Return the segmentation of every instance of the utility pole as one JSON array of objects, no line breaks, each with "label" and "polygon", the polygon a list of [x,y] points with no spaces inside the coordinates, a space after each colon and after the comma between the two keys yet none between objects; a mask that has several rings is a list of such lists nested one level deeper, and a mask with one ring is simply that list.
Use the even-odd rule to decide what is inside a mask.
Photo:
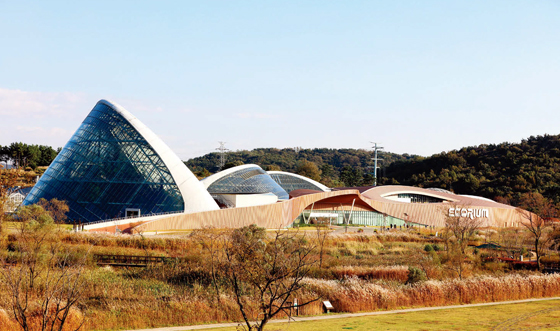
[{"label": "utility pole", "polygon": [[377,186],[377,171],[378,153],[378,149],[379,151],[383,149],[384,149],[384,147],[378,146],[376,142],[370,142],[375,145],[372,147],[374,150],[374,174],[373,172],[374,178],[374,186]]},{"label": "utility pole", "polygon": [[225,146],[226,142],[219,141],[220,147],[215,149],[220,152],[219,168],[220,170],[224,167],[226,158],[225,152],[229,151]]}]

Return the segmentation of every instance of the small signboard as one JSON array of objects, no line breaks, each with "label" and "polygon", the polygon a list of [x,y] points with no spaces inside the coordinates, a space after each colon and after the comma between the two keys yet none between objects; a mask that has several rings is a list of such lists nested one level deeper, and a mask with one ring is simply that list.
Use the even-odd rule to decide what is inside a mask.
[{"label": "small signboard", "polygon": [[323,306],[324,304],[325,309],[327,312],[327,313],[331,312],[329,311],[334,309],[334,308],[330,302],[331,301],[325,300],[327,301],[323,301]]}]

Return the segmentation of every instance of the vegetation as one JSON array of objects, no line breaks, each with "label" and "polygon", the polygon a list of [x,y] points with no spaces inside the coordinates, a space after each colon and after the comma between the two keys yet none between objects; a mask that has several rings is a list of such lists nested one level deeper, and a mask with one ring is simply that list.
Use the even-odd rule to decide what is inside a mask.
[{"label": "vegetation", "polygon": [[[372,234],[358,233],[334,234],[326,227],[304,231],[265,232],[255,226],[235,230],[201,229],[186,235],[156,236],[66,232],[49,220],[47,226],[59,229],[42,241],[38,262],[41,267],[56,266],[54,275],[59,275],[60,268],[67,265],[81,268],[77,280],[81,282],[79,298],[69,311],[64,330],[76,329],[83,320],[82,330],[109,330],[236,321],[248,326],[240,309],[239,302],[245,307],[250,326],[267,325],[263,321],[262,307],[274,308],[278,313],[268,315],[267,319],[282,318],[295,313],[293,302],[297,299],[300,315],[314,315],[323,313],[321,302],[314,299],[330,300],[337,312],[355,312],[406,307],[419,307],[555,296],[560,294],[560,275],[543,275],[533,271],[516,271],[487,258],[501,252],[483,249],[475,254],[472,245],[488,242],[504,243],[512,234],[520,238],[515,250],[532,249],[532,239],[528,230],[519,228],[517,233],[504,229],[479,229],[467,239],[461,280],[458,278],[442,237],[437,237],[429,230],[392,230]],[[22,219],[37,219],[36,214],[45,216],[43,207],[34,205],[34,212],[28,211],[12,221],[16,229],[5,229],[0,240],[3,273],[21,269],[28,250],[20,230]],[[96,267],[93,254],[149,255],[170,257],[166,262],[139,268]],[[0,305],[7,313],[0,316],[0,330],[21,330],[13,315],[8,286],[0,286]],[[41,306],[41,292],[35,292],[30,297],[30,313]],[[269,293],[286,293],[283,297],[268,295],[260,296],[262,289]],[[547,250],[548,259],[559,255],[555,251]],[[34,313],[30,323],[40,323]],[[40,224],[44,221],[31,221],[26,224]],[[279,291],[287,287],[292,288],[292,292]],[[318,263],[322,252],[322,267]],[[457,240],[451,235],[449,241]]]},{"label": "vegetation", "polygon": [[[295,308],[292,296],[301,291],[303,287],[303,279],[308,276],[310,267],[316,262],[313,253],[314,247],[306,244],[306,238],[295,233],[277,230],[269,241],[266,237],[265,229],[253,225],[233,230],[226,239],[223,250],[225,257],[222,262],[222,276],[225,281],[226,289],[231,291],[248,330],[257,330],[262,331],[267,323],[278,314],[282,313],[289,316],[291,310]],[[297,307],[301,307],[319,299],[316,298],[298,302]]]},{"label": "vegetation", "polygon": [[[266,329],[275,330],[306,331],[341,330],[354,330],[358,331],[379,330],[421,330],[425,331],[454,330],[464,331],[475,330],[520,330],[557,329],[560,325],[560,300],[549,300],[536,302],[476,307],[471,307],[413,312],[401,312],[394,314],[385,314],[373,316],[364,316],[312,321],[299,321],[295,323],[281,323],[272,325]],[[237,330],[232,327],[209,330],[230,331]]]},{"label": "vegetation", "polygon": [[[523,194],[536,191],[556,204],[560,203],[560,135],[544,135],[525,139],[520,143],[485,144],[437,154],[427,157],[404,154],[383,153],[378,176],[379,185],[399,184],[412,186],[441,188],[462,194],[478,195],[519,206]],[[373,151],[349,149],[285,149],[261,148],[250,151],[239,151],[227,153],[228,162],[239,164],[255,163],[267,170],[279,170],[297,173],[303,161],[313,162],[320,173],[320,181],[330,187],[372,185]],[[200,175],[218,171],[219,153],[211,153],[204,156],[192,159],[186,162],[190,169]]]},{"label": "vegetation", "polygon": [[18,168],[23,168],[30,167],[31,169],[35,169],[40,166],[49,166],[61,149],[55,150],[51,146],[39,145],[30,145],[19,142],[16,143],[13,143],[8,146],[0,146],[0,162],[8,162],[14,165]]},{"label": "vegetation", "polygon": [[560,203],[560,135],[544,135],[525,139],[520,143],[507,143],[473,146],[438,154],[428,157],[417,157],[407,160],[399,160],[388,165],[380,182],[382,184],[397,182],[401,184],[423,187],[436,187],[458,192],[462,194],[469,194],[482,196],[493,199],[499,199],[517,205],[524,193],[537,192],[550,199],[555,204]]},{"label": "vegetation", "polygon": [[84,321],[83,314],[76,314],[75,308],[82,303],[84,289],[82,272],[87,258],[87,253],[78,259],[72,259],[70,251],[58,241],[58,231],[51,214],[39,205],[22,206],[12,217],[19,222],[17,230],[14,236],[16,240],[7,248],[18,252],[18,254],[6,257],[1,261],[6,266],[0,270],[0,283],[4,289],[2,306],[13,319],[12,324],[17,324],[21,330],[27,331],[32,330],[51,331],[58,330],[79,329]]},{"label": "vegetation", "polygon": [[[249,151],[228,152],[225,168],[243,164],[258,164],[266,170],[280,170],[300,174],[321,182],[330,187],[349,186],[372,185],[373,181],[372,171],[373,163],[373,151],[358,149],[339,149],[317,148],[313,149],[291,148],[282,149],[270,148],[260,148]],[[184,163],[200,177],[204,177],[210,173],[218,172],[220,153],[211,153],[204,156],[191,159]],[[415,157],[407,154],[388,153],[383,153],[383,161],[385,165],[389,164],[397,160],[405,160]]]},{"label": "vegetation", "polygon": [[518,211],[524,219],[522,223],[533,240],[533,246],[536,257],[538,269],[541,270],[541,258],[549,247],[551,242],[554,238],[552,231],[552,224],[550,220],[557,216],[557,209],[549,200],[538,193],[529,193],[522,196],[521,205],[524,208],[518,208]]},{"label": "vegetation", "polygon": [[[520,205],[523,195],[532,192],[540,193],[554,204],[560,203],[560,135],[544,135],[525,139],[520,143],[484,144],[441,153],[426,157],[406,154],[382,153],[381,168],[378,173],[378,184],[383,185],[398,184],[422,187],[433,187],[445,189],[463,194],[477,195],[516,205]],[[372,185],[373,151],[360,149],[336,149],[320,148],[310,149],[294,148],[290,149],[260,148],[249,151],[228,152],[225,168],[248,163],[258,164],[266,170],[279,170],[302,174],[318,180],[330,187]],[[34,168],[49,165],[56,155],[56,151],[49,146],[26,145],[19,142],[0,148],[0,161],[10,160],[13,164]],[[218,171],[219,153],[211,153],[186,161],[187,166],[201,178]]]}]

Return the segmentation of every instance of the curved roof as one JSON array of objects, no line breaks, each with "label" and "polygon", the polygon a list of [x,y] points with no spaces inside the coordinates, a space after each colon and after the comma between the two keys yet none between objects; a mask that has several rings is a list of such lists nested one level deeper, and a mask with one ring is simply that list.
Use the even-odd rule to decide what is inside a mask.
[{"label": "curved roof", "polygon": [[363,195],[373,200],[384,202],[388,202],[400,204],[409,204],[406,202],[401,202],[388,199],[386,197],[401,194],[412,194],[425,196],[443,200],[443,203],[452,203],[484,207],[489,207],[515,209],[514,207],[496,202],[487,198],[459,195],[449,192],[449,193],[441,191],[408,186],[394,185],[371,187],[370,189],[362,191]]},{"label": "curved roof", "polygon": [[169,170],[180,191],[184,201],[185,207],[185,212],[195,212],[220,209],[213,199],[207,192],[196,177],[176,154],[151,130],[137,118],[121,106],[106,100],[100,100],[98,103],[104,104],[112,108],[122,116],[141,134],[162,160]]},{"label": "curved roof", "polygon": [[256,168],[254,167],[261,168],[257,165],[253,164],[243,164],[245,165],[241,165],[230,168],[227,169],[214,174],[204,178],[200,180],[200,181],[206,189],[215,182],[224,177],[228,175],[243,169]]},{"label": "curved roof", "polygon": [[301,189],[306,189],[315,190],[327,192],[332,190],[320,183],[304,176],[292,173],[280,171],[268,171],[268,174],[285,190],[289,193],[294,190]]},{"label": "curved roof", "polygon": [[289,199],[288,193],[270,177],[270,175],[259,166],[254,164],[246,164],[227,169],[205,178],[200,181],[211,194],[232,194],[255,193],[274,193],[280,200]]}]

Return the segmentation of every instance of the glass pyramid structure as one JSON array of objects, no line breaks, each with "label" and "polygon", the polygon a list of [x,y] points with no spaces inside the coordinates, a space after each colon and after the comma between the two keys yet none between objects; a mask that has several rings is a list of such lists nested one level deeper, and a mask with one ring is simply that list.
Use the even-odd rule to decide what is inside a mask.
[{"label": "glass pyramid structure", "polygon": [[[152,213],[177,212],[188,210],[185,205],[186,201],[184,183],[192,179],[195,186],[199,184],[194,176],[157,136],[121,107],[102,100],[93,109],[29,194],[22,204],[27,205],[37,203],[40,198],[66,200],[70,209],[67,215],[70,222],[89,222],[126,216],[128,210],[143,215]],[[201,186],[194,188],[195,194],[208,195],[202,198],[203,202],[196,211],[218,209],[206,190]],[[160,154],[173,154],[174,169],[170,169]],[[154,147],[159,147],[159,154]],[[178,177],[182,183],[176,182]]]}]

